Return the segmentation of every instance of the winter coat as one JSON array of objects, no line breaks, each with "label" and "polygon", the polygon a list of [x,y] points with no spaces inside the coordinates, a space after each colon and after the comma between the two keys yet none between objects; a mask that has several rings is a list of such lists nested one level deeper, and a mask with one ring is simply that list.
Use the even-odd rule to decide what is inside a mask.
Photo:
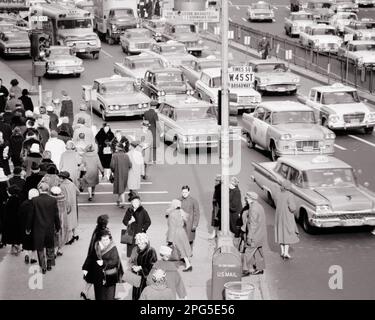
[{"label": "winter coat", "polygon": [[[21,134],[12,134],[9,141],[10,149],[10,156],[12,160],[12,161],[15,166],[19,166],[22,164],[21,155],[24,138]],[[17,164],[14,163],[15,161]]]},{"label": "winter coat", "polygon": [[98,183],[99,185],[99,180],[98,171],[103,172],[104,171],[97,154],[94,150],[93,152],[85,152],[82,158],[82,167],[85,168],[86,172],[82,180],[83,184],[87,187],[95,187]]},{"label": "winter coat", "polygon": [[9,160],[10,156],[9,151],[9,143],[4,141],[4,143],[0,144],[0,168],[3,168],[5,175],[10,175],[11,171],[10,172]]},{"label": "winter coat", "polygon": [[275,235],[275,242],[281,244],[294,244],[299,242],[298,234],[299,232],[295,220],[294,212],[297,210],[295,202],[292,195],[289,191],[281,191],[277,200],[275,216],[275,223],[274,227]]},{"label": "winter coat", "polygon": [[133,166],[128,156],[124,151],[120,151],[113,154],[111,160],[110,167],[113,173],[114,178],[113,189],[113,194],[120,194],[124,193],[127,187],[129,170]]},{"label": "winter coat", "polygon": [[9,94],[14,93],[16,98],[18,99],[19,98],[22,96],[22,89],[17,85],[13,86],[11,86],[9,90]]},{"label": "winter coat", "polygon": [[23,141],[21,155],[24,159],[30,152],[30,149],[33,144],[37,144],[39,147],[39,152],[42,153],[43,153],[44,150],[41,144],[41,143],[42,142],[35,138],[27,138]]},{"label": "winter coat", "polygon": [[18,245],[22,243],[23,237],[22,222],[19,215],[19,211],[20,199],[18,195],[11,195],[6,203],[3,218],[4,216],[3,222],[4,226],[3,230],[2,243],[14,245]]},{"label": "winter coat", "polygon": [[212,209],[211,226],[216,227],[218,227],[220,231],[221,229],[221,183],[216,185],[215,185],[212,203]]},{"label": "winter coat", "polygon": [[42,155],[39,153],[29,153],[29,155],[24,159],[23,166],[26,172],[26,176],[29,176],[31,173],[31,167],[33,162],[40,164],[42,160]]},{"label": "winter coat", "polygon": [[24,95],[20,97],[19,100],[21,100],[22,104],[23,104],[24,108],[25,111],[29,110],[33,112],[34,112],[34,107],[32,99],[28,96],[26,95]]},{"label": "winter coat", "polygon": [[[71,205],[67,202],[65,197],[63,193],[60,193],[62,194],[56,196],[52,194],[52,197],[56,199],[57,203],[58,210],[59,214],[60,226],[59,232],[55,233],[55,247],[57,247],[62,248],[69,239],[68,238],[69,234],[68,225],[68,206],[70,206]],[[69,210],[70,212],[70,207]]]},{"label": "winter coat", "polygon": [[[4,140],[9,142],[10,138],[12,134],[12,130],[10,125],[6,122],[2,120],[1,122],[0,120],[0,130],[3,134],[3,136]],[[0,97],[1,99],[1,95]]]},{"label": "winter coat", "polygon": [[243,210],[242,217],[243,224],[241,229],[246,235],[246,245],[253,248],[260,247],[264,246],[266,242],[266,222],[264,210],[262,206],[258,202],[254,201],[251,205],[252,206],[246,205]]},{"label": "winter coat", "polygon": [[132,166],[129,171],[128,176],[128,186],[129,190],[139,190],[141,186],[141,178],[144,174],[144,160],[141,152],[140,152],[135,149],[131,149],[128,153],[129,158],[131,162]]},{"label": "winter coat", "polygon": [[66,150],[62,155],[60,160],[60,164],[59,171],[65,171],[69,172],[70,176],[70,178],[75,185],[78,185],[78,182],[80,171],[81,158],[76,150]]},{"label": "winter coat", "polygon": [[69,124],[72,125],[73,123],[74,116],[73,105],[71,98],[66,98],[61,101],[61,106],[60,117],[68,117],[69,119]]},{"label": "winter coat", "polygon": [[181,208],[186,214],[185,224],[184,228],[187,234],[189,241],[190,242],[194,241],[196,234],[196,232],[191,230],[194,228],[195,230],[198,226],[199,221],[200,217],[200,214],[198,201],[189,195],[187,198],[180,197],[181,205],[182,203]]},{"label": "winter coat", "polygon": [[238,187],[233,188],[235,189],[230,189],[229,192],[229,198],[230,204],[229,202],[230,224],[230,230],[233,234],[234,232],[235,237],[239,237],[240,233],[240,228],[242,224],[241,214],[242,210],[241,192],[240,191]]},{"label": "winter coat", "polygon": [[38,126],[37,130],[39,134],[40,138],[40,142],[44,150],[46,144],[50,137],[49,132],[49,131],[46,127],[42,126]]},{"label": "winter coat", "polygon": [[25,180],[19,176],[13,176],[13,177],[9,179],[9,186],[15,185],[19,188],[20,192],[19,194],[20,200],[21,201],[22,201],[26,199],[23,199],[23,192],[25,184]]},{"label": "winter coat", "polygon": [[39,173],[31,173],[30,175],[26,177],[23,194],[24,192],[24,197],[26,197],[27,198],[29,190],[34,189],[36,189],[43,177],[43,175]]},{"label": "winter coat", "polygon": [[1,85],[0,88],[0,113],[4,112],[8,96],[9,96],[9,92],[5,86]]},{"label": "winter coat", "polygon": [[57,127],[58,138],[66,143],[67,141],[72,140],[72,139],[74,132],[72,126],[68,123],[62,123],[61,125]]},{"label": "winter coat", "polygon": [[160,138],[161,129],[160,127],[158,115],[154,109],[148,109],[144,114],[144,120],[145,120],[149,121],[150,125],[149,129],[152,133],[153,139],[153,143],[152,147],[154,148],[158,148],[160,144]]},{"label": "winter coat", "polygon": [[48,112],[47,111],[47,115],[51,118],[50,119],[49,125],[50,131],[57,131],[57,126],[59,121],[59,117],[52,111]]},{"label": "winter coat", "polygon": [[28,200],[23,201],[20,206],[19,208],[19,212],[20,226],[22,234],[21,239],[22,237],[22,246],[23,250],[28,250],[33,251],[34,249],[31,232],[30,234],[26,234],[27,222],[33,214],[33,209],[34,211],[32,200]]},{"label": "winter coat", "polygon": [[74,117],[73,123],[72,125],[74,130],[75,130],[78,124],[78,120],[79,118],[83,118],[85,120],[85,124],[84,125],[91,130],[92,123],[91,120],[91,116],[87,113],[84,111],[79,111]]},{"label": "winter coat", "polygon": [[58,169],[60,165],[60,163],[61,155],[65,152],[66,148],[65,147],[65,143],[59,139],[57,138],[50,138],[46,144],[45,149],[45,150],[49,150],[51,153],[51,159],[57,167]]},{"label": "winter coat", "polygon": [[90,128],[84,125],[80,124],[75,127],[74,126],[73,141],[76,145],[79,139],[79,134],[84,132],[85,138],[84,140],[86,145],[92,144],[95,148],[96,146],[94,136],[91,127]]},{"label": "winter coat", "polygon": [[151,151],[153,144],[153,137],[152,133],[148,128],[147,132],[142,132],[136,135],[136,140],[140,142],[140,144],[142,147],[142,152],[144,160],[145,163],[148,164],[152,163],[153,159],[152,158],[152,151]]},{"label": "winter coat", "polygon": [[145,287],[140,296],[139,300],[176,300],[176,296],[174,295],[172,290],[165,285],[157,285],[153,284]]},{"label": "winter coat", "polygon": [[[111,142],[114,138],[114,135],[110,128],[107,134],[102,127],[97,134],[96,133],[95,139],[98,146],[98,154],[103,167],[104,168],[109,168],[110,166],[111,161],[112,157],[112,153],[111,146],[110,147]],[[108,149],[105,149],[106,152],[104,152],[104,147]],[[108,153],[108,151],[111,151],[111,153]]]},{"label": "winter coat", "polygon": [[78,227],[78,214],[77,197],[80,193],[78,189],[75,184],[68,179],[64,179],[60,184],[60,187],[65,197],[67,203],[69,204],[67,208],[68,219],[67,224],[67,228],[69,232],[70,232]]}]

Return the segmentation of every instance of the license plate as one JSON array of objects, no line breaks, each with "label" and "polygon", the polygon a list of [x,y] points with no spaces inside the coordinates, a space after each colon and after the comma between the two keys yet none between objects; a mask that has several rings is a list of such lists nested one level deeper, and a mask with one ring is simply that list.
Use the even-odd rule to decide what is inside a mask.
[{"label": "license plate", "polygon": [[79,49],[78,52],[85,52],[85,49]]},{"label": "license plate", "polygon": [[309,146],[304,146],[303,149],[304,152],[312,152],[313,151],[313,147]]}]

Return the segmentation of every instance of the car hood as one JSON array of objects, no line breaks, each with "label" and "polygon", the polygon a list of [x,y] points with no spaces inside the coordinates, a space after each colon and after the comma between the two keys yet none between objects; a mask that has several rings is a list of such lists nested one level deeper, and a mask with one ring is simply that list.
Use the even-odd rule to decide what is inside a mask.
[{"label": "car hood", "polygon": [[253,13],[267,15],[272,14],[272,11],[271,10],[261,9],[252,9],[248,11],[251,13]]},{"label": "car hood", "polygon": [[110,19],[110,23],[119,26],[125,26],[129,24],[129,23],[134,24],[138,23],[135,17],[128,16],[130,17],[124,17],[112,19]]},{"label": "car hood", "polygon": [[73,40],[86,40],[90,39],[91,40],[98,39],[98,38],[97,34],[93,32],[91,28],[85,28],[81,29],[75,29],[63,30],[59,30],[59,34],[64,38],[70,38]]},{"label": "car hood", "polygon": [[356,57],[361,60],[363,60],[363,63],[375,63],[375,51],[358,51],[356,52],[352,52],[352,55]]},{"label": "car hood", "polygon": [[315,22],[311,20],[295,20],[297,21],[292,21],[293,24],[295,24],[300,27],[302,26],[306,26],[313,25]]},{"label": "car hood", "polygon": [[185,61],[191,61],[193,60],[190,55],[186,54],[179,54],[171,53],[169,54],[164,54],[163,57],[174,66],[180,66]]},{"label": "car hood", "polygon": [[144,103],[148,103],[151,101],[149,97],[142,93],[137,93],[130,95],[118,94],[112,95],[114,94],[102,95],[101,97],[104,102],[109,105],[122,105],[126,104],[128,105],[133,104]]},{"label": "car hood", "polygon": [[273,126],[279,131],[283,131],[292,135],[293,139],[300,140],[324,140],[324,135],[330,131],[317,124],[295,123],[288,123],[286,124],[278,124]]},{"label": "car hood", "polygon": [[338,115],[350,114],[352,113],[359,112],[368,113],[369,109],[364,103],[360,102],[361,103],[336,104],[325,105],[323,106],[329,109]]},{"label": "car hood", "polygon": [[322,197],[329,201],[329,203],[334,211],[352,211],[367,210],[371,210],[373,205],[372,200],[369,196],[359,190],[357,187],[353,186],[354,187],[325,187],[315,188],[314,191]]},{"label": "car hood", "polygon": [[203,119],[205,120],[195,120],[191,121],[177,122],[178,126],[179,126],[183,129],[186,134],[218,134],[219,132],[219,127],[217,124],[216,120],[209,120]]},{"label": "car hood", "polygon": [[[231,91],[229,92],[237,94],[239,96],[260,96],[259,92],[252,88],[234,88],[229,90]],[[218,90],[220,89],[215,89]]]},{"label": "car hood", "polygon": [[375,29],[370,29],[372,30],[365,29],[367,30],[359,30],[356,34],[361,33],[361,34],[360,38],[363,39],[371,39],[375,37]]},{"label": "car hood", "polygon": [[278,81],[292,82],[292,80],[298,77],[289,72],[259,72],[261,73],[256,73],[256,77],[258,77],[261,79],[269,79],[271,82],[274,81],[274,80],[280,82]]},{"label": "car hood", "polygon": [[9,42],[4,44],[5,47],[14,48],[30,48],[30,42],[24,43],[26,42],[20,42],[14,41],[16,42]]}]

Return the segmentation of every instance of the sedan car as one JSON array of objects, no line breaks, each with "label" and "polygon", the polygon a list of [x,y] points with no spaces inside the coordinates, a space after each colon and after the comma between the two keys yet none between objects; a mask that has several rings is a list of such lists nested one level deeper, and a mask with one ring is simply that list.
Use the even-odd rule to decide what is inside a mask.
[{"label": "sedan car", "polygon": [[270,152],[271,159],[274,161],[280,156],[289,155],[312,154],[333,154],[335,135],[332,131],[319,125],[312,109],[300,103],[291,101],[275,101],[271,102],[264,102],[256,108],[254,112],[250,114],[243,114],[243,131],[246,136],[249,148],[254,148],[256,145]]},{"label": "sedan car", "polygon": [[28,36],[28,32],[20,29],[16,27],[9,29],[3,29],[0,33],[0,54],[7,57],[12,56],[30,56],[30,40]]},{"label": "sedan car", "polygon": [[161,102],[166,95],[193,95],[194,91],[191,86],[187,82],[185,77],[181,70],[177,68],[165,68],[161,69],[157,69],[151,70],[146,71],[144,78],[141,81],[141,90],[148,96],[154,100]]},{"label": "sedan car", "polygon": [[363,19],[362,20],[356,21],[351,21],[344,29],[344,34],[352,34],[353,36],[353,40],[375,40],[375,20]]},{"label": "sedan car", "polygon": [[127,29],[120,37],[120,42],[123,52],[127,54],[138,54],[145,51],[150,49],[151,45],[156,42],[152,37],[151,33],[148,29],[142,28],[135,28],[133,29]]},{"label": "sedan car", "polygon": [[176,41],[171,40],[164,43],[156,43],[151,46],[151,54],[162,59],[165,64],[172,67],[179,67],[183,65],[191,65],[197,58],[189,54],[186,49],[184,44]]},{"label": "sedan car", "polygon": [[361,226],[375,226],[375,194],[357,183],[353,168],[348,164],[339,159],[329,156],[300,156],[298,157],[281,157],[275,162],[252,163],[255,169],[252,178],[264,195],[273,205],[279,196],[281,185],[286,181],[291,182],[290,192],[296,205],[295,216],[307,233],[314,233],[319,228]]},{"label": "sedan car", "polygon": [[161,103],[158,112],[159,120],[164,136],[165,142],[170,142],[174,143],[178,151],[184,151],[193,148],[216,148],[219,144],[219,126],[216,119],[214,106],[208,103],[189,96],[183,95],[169,98],[165,101]]},{"label": "sedan car", "polygon": [[297,91],[297,89],[300,85],[300,80],[299,76],[292,74],[285,64],[284,62],[274,59],[267,59],[265,60],[252,60],[247,64],[252,67],[252,69],[255,75],[255,88],[258,92],[262,93],[267,92],[286,92],[294,95]]},{"label": "sedan car", "polygon": [[339,48],[338,55],[347,58],[359,67],[375,67],[375,40],[355,40],[346,42]]},{"label": "sedan car", "polygon": [[142,22],[142,27],[147,29],[150,30],[155,41],[160,42],[162,41],[162,33],[163,33],[166,21],[165,19],[153,19],[147,20],[149,19],[144,19]]},{"label": "sedan car", "polygon": [[295,36],[299,36],[300,32],[304,31],[306,27],[306,26],[313,25],[315,22],[311,13],[306,12],[302,11],[297,11],[299,12],[291,12],[289,17],[286,17],[285,20],[284,28],[287,35],[291,37]]},{"label": "sedan car", "polygon": [[330,0],[308,0],[303,6],[304,10],[312,14],[314,18],[317,22],[324,23],[328,23],[329,18],[335,13],[335,11],[334,2]]},{"label": "sedan car", "polygon": [[338,13],[331,17],[329,23],[335,28],[337,33],[341,35],[344,33],[345,27],[349,25],[351,21],[355,21],[359,20],[356,14],[351,12],[338,12]]},{"label": "sedan car", "polygon": [[337,52],[343,41],[340,37],[336,35],[336,31],[334,27],[328,25],[320,24],[315,25],[307,26],[304,31],[300,33],[300,37],[299,40],[302,45],[315,51],[322,52],[326,52],[337,53]]},{"label": "sedan car", "polygon": [[335,0],[335,3],[334,8],[336,12],[352,12],[356,13],[359,11],[359,7],[357,3],[356,4],[354,0]]},{"label": "sedan car", "polygon": [[45,59],[47,63],[46,74],[49,75],[62,75],[71,74],[77,77],[79,77],[84,70],[83,63],[81,59],[75,56],[72,52],[71,48],[66,46],[51,46],[49,49],[48,54]]},{"label": "sedan car", "polygon": [[247,17],[249,21],[266,21],[273,22],[274,20],[274,12],[270,3],[263,1],[258,1],[258,2],[251,4],[247,11]]},{"label": "sedan car", "polygon": [[111,76],[113,77],[102,78],[94,80],[93,86],[83,86],[83,91],[91,90],[95,93],[90,95],[92,98],[89,102],[93,109],[95,111],[101,115],[104,121],[108,120],[109,118],[129,116],[143,115],[145,111],[149,110],[151,99],[148,97],[136,87],[133,78],[125,77],[121,77],[117,75]]}]

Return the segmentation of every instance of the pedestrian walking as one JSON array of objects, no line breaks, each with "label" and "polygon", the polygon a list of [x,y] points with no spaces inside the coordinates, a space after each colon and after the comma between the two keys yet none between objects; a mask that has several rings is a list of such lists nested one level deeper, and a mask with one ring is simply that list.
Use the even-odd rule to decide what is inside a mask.
[{"label": "pedestrian walking", "polygon": [[103,176],[104,170],[100,162],[100,160],[92,144],[91,144],[86,147],[85,152],[82,158],[82,165],[85,169],[85,173],[82,179],[82,184],[84,188],[87,187],[89,196],[88,200],[91,201],[95,195],[95,188],[99,183],[99,179],[98,172],[100,171]]},{"label": "pedestrian walking", "polygon": [[52,160],[52,155],[51,151],[47,150],[45,150],[42,155],[42,159],[40,163],[40,169],[42,174],[45,175],[50,167],[54,167],[56,170],[57,168],[55,164]]},{"label": "pedestrian walking", "polygon": [[39,109],[39,114],[40,116],[43,120],[44,127],[48,129],[50,132],[50,118],[47,113],[46,107],[44,106],[40,106]]},{"label": "pedestrian walking", "polygon": [[265,262],[263,249],[266,239],[266,222],[264,210],[257,200],[258,200],[258,194],[254,192],[247,192],[245,198],[246,203],[243,209],[242,214],[243,226],[242,224],[241,230],[243,234],[244,247],[241,253],[243,253],[243,276],[251,275],[263,274],[265,267]]},{"label": "pedestrian walking", "polygon": [[52,105],[48,105],[46,108],[47,114],[48,115],[50,120],[49,124],[49,128],[51,132],[53,131],[57,131],[57,127],[59,122],[59,118],[55,112],[54,113],[54,109]]},{"label": "pedestrian walking", "polygon": [[281,187],[281,191],[277,200],[276,207],[274,232],[275,230],[275,242],[280,244],[281,250],[281,256],[284,260],[286,259],[290,259],[289,248],[291,244],[299,243],[299,232],[295,220],[294,212],[297,210],[295,202],[292,195],[289,191],[291,187],[291,183],[287,181],[284,181]]},{"label": "pedestrian walking", "polygon": [[141,201],[139,196],[135,196],[130,199],[131,205],[127,210],[125,214],[122,222],[130,234],[134,235],[133,244],[127,244],[127,257],[130,257],[133,249],[135,246],[135,236],[139,233],[146,233],[151,224],[151,220],[149,215],[145,208],[142,206]]},{"label": "pedestrian walking", "polygon": [[86,145],[91,144],[95,145],[95,140],[91,127],[86,126],[86,120],[83,118],[79,118],[76,126],[73,127],[74,131],[73,136],[73,142],[76,144],[81,133],[85,134],[84,135],[84,138]]},{"label": "pedestrian walking", "polygon": [[31,232],[27,230],[27,221],[32,217],[34,209],[32,199],[38,197],[39,193],[37,189],[30,189],[27,195],[27,199],[22,202],[19,208],[19,217],[21,221],[22,241],[22,248],[25,253],[24,260],[26,264],[30,263],[33,264],[37,262],[37,258],[35,249],[32,240],[32,236]]},{"label": "pedestrian walking", "polygon": [[14,94],[17,99],[21,97],[22,95],[22,90],[19,86],[19,83],[17,79],[12,79],[10,82],[11,86],[9,90],[10,95],[11,93]]},{"label": "pedestrian walking", "polygon": [[28,177],[31,173],[31,171],[33,163],[37,164],[39,166],[42,160],[42,155],[40,152],[40,146],[37,144],[35,143],[31,145],[28,155],[24,158],[23,167],[26,172],[26,176]]},{"label": "pedestrian walking", "polygon": [[144,115],[144,120],[148,121],[148,122],[150,126],[149,128],[151,132],[153,137],[152,150],[152,158],[153,162],[156,162],[157,156],[157,148],[159,147],[160,143],[160,138],[163,136],[159,121],[158,115],[155,110],[157,105],[152,103],[150,109],[145,112]]},{"label": "pedestrian walking", "polygon": [[165,271],[161,269],[157,269],[151,273],[151,279],[152,283],[146,286],[142,292],[139,300],[176,300],[176,295],[174,295],[172,289],[167,286],[166,277],[167,276]]},{"label": "pedestrian walking", "polygon": [[74,131],[79,122],[79,118],[80,119],[84,120],[81,122],[87,127],[91,129],[92,124],[91,117],[87,112],[87,105],[84,103],[80,105],[80,110],[74,117],[73,124],[72,124]]},{"label": "pedestrian walking", "polygon": [[4,140],[3,134],[4,133],[0,132],[0,169],[1,167],[4,171],[5,175],[9,176],[11,172],[10,170],[9,161],[10,155],[9,148],[9,144],[8,142]]},{"label": "pedestrian walking", "polygon": [[258,51],[261,55],[262,60],[263,59],[267,59],[269,55],[270,49],[270,44],[267,38],[265,37],[263,37],[261,41],[258,44]]},{"label": "pedestrian walking", "polygon": [[241,192],[238,186],[239,185],[239,181],[236,177],[232,177],[230,181],[229,190],[229,203],[230,225],[230,230],[233,234],[235,239],[234,240],[235,247],[238,247],[240,234],[240,229],[242,225],[242,218],[241,216],[242,208]]},{"label": "pedestrian walking", "polygon": [[84,275],[89,277],[93,281],[96,300],[115,300],[115,295],[116,283],[119,283],[123,273],[123,269],[117,249],[108,230],[100,230],[99,241],[95,241],[94,249],[88,255],[82,268]]},{"label": "pedestrian walking", "polygon": [[98,132],[95,137],[96,142],[98,146],[98,154],[102,165],[104,170],[104,174],[107,179],[108,181],[111,173],[110,166],[111,161],[112,157],[111,141],[114,139],[114,135],[108,123],[103,123],[102,127]]},{"label": "pedestrian walking", "polygon": [[175,262],[171,261],[170,262],[170,258],[172,253],[172,249],[167,246],[161,246],[159,252],[161,260],[156,261],[147,279],[147,283],[149,286],[152,282],[151,276],[155,270],[160,269],[166,272],[166,283],[167,287],[171,289],[173,293],[174,298],[178,297],[180,299],[187,299],[187,295],[185,286],[181,276],[176,266]]},{"label": "pedestrian walking", "polygon": [[75,146],[72,140],[67,141],[67,142],[65,146],[66,150],[62,155],[60,160],[60,164],[59,171],[66,171],[69,173],[71,181],[77,186],[79,186],[79,181],[78,181],[80,173],[80,167],[82,159],[76,150]]},{"label": "pedestrian walking", "polygon": [[173,199],[166,215],[168,222],[167,241],[169,246],[173,246],[178,250],[179,256],[183,259],[185,263],[185,267],[182,272],[187,272],[192,271],[192,266],[189,259],[192,255],[192,251],[189,242],[186,231],[184,230],[184,226],[187,218],[187,214],[181,209],[181,201],[177,199]]},{"label": "pedestrian walking", "polygon": [[125,152],[123,144],[119,143],[116,147],[116,152],[112,156],[110,167],[113,175],[113,194],[119,195],[116,202],[118,207],[124,208],[125,198],[125,191],[127,187],[128,177],[129,171],[132,166],[131,162],[128,155]]},{"label": "pedestrian walking", "polygon": [[60,165],[60,161],[62,154],[66,151],[65,144],[62,140],[58,139],[58,135],[56,131],[52,130],[50,134],[50,138],[47,142],[45,147],[45,151],[46,150],[50,151],[52,156],[51,159],[58,168]]},{"label": "pedestrian walking", "polygon": [[129,158],[131,163],[131,167],[128,174],[128,176],[129,199],[130,199],[135,195],[136,195],[141,186],[141,177],[144,176],[144,161],[142,153],[138,149],[138,143],[137,141],[133,141],[130,145],[130,149],[128,153]]},{"label": "pedestrian walking", "polygon": [[138,287],[133,287],[132,294],[132,300],[138,300],[142,292],[147,285],[147,278],[154,264],[157,260],[157,255],[155,249],[150,246],[149,239],[146,233],[138,233],[135,237],[135,241],[136,247],[134,247],[130,258],[129,264],[129,268],[131,272],[133,272],[141,277],[140,286]]},{"label": "pedestrian walking", "polygon": [[158,0],[155,1],[154,12],[154,16],[159,17],[161,17],[161,10],[160,1]]},{"label": "pedestrian walking", "polygon": [[72,142],[75,144],[78,154],[82,157],[85,152],[86,147],[89,145],[85,140],[85,135],[84,133],[80,133],[77,139]]},{"label": "pedestrian walking", "polygon": [[17,104],[21,103],[19,102],[21,101],[17,98],[15,93],[14,92],[10,92],[9,94],[9,98],[7,102],[6,101],[6,106],[5,108],[13,113],[16,109]]},{"label": "pedestrian walking", "polygon": [[[28,131],[23,142],[22,147],[21,156],[23,159],[28,156],[31,151],[30,150],[30,149],[33,144],[37,144],[38,145],[39,153],[42,153],[44,150],[38,136],[34,131]],[[22,129],[21,132],[22,134]]]},{"label": "pedestrian walking", "polygon": [[182,195],[180,199],[181,203],[181,208],[186,214],[184,229],[185,229],[191,247],[193,247],[193,243],[195,239],[196,234],[196,230],[198,226],[200,217],[199,205],[197,200],[190,195],[190,187],[185,184],[182,188]]},{"label": "pedestrian walking", "polygon": [[[108,226],[109,219],[108,215],[105,214],[103,215],[98,216],[97,220],[97,224],[92,234],[88,250],[88,252],[87,256],[88,256],[92,255],[95,250],[95,243],[100,240],[101,233],[104,229],[110,232],[107,226]],[[93,283],[93,280],[88,273],[87,275],[84,275],[85,286],[83,290],[80,294],[80,297],[84,299],[85,300],[90,300],[88,297],[88,293]]]},{"label": "pedestrian walking", "polygon": [[215,184],[212,203],[212,209],[211,226],[213,227],[213,231],[211,235],[210,234],[209,239],[215,239],[217,236],[219,230],[221,230],[221,175],[217,175],[215,179]]},{"label": "pedestrian walking", "polygon": [[39,135],[40,141],[41,146],[43,151],[45,148],[45,146],[50,137],[50,135],[49,131],[44,125],[44,121],[41,117],[36,120],[37,124],[37,130]]},{"label": "pedestrian walking", "polygon": [[3,82],[1,78],[0,79],[0,113],[3,113],[5,109],[7,100],[9,95],[9,91],[8,90],[3,84]]},{"label": "pedestrian walking", "polygon": [[22,147],[24,140],[24,138],[19,127],[15,127],[12,132],[12,134],[9,141],[10,150],[10,157],[12,162],[15,167],[17,166],[21,166],[23,161],[21,157]]},{"label": "pedestrian walking", "polygon": [[68,123],[72,126],[74,118],[73,103],[73,101],[65,90],[60,91],[62,95],[61,104],[60,117],[68,117]]},{"label": "pedestrian walking", "polygon": [[[49,190],[49,186],[45,183],[41,183],[38,189],[40,194],[39,196],[32,199],[34,209],[33,213],[28,222],[27,227],[28,232],[31,232],[34,246],[37,251],[39,263],[43,274],[45,274],[47,270],[50,271],[55,263],[54,250],[54,234],[60,230],[60,224],[59,213],[56,199],[52,197],[48,194]],[[47,256],[47,264],[46,261],[46,254]]]},{"label": "pedestrian walking", "polygon": [[150,129],[150,125],[148,121],[144,119],[142,123],[142,127],[141,136],[136,140],[140,141],[139,147],[141,148],[143,157],[144,159],[144,174],[143,179],[147,179],[148,178],[147,171],[147,167],[152,164],[153,160],[152,149],[153,142],[153,138],[152,133]]},{"label": "pedestrian walking", "polygon": [[67,117],[62,117],[60,118],[61,124],[59,124],[57,128],[58,138],[63,141],[65,143],[73,138],[74,132],[73,128],[72,127],[69,123],[69,118]]},{"label": "pedestrian walking", "polygon": [[24,89],[23,88],[21,97],[19,98],[21,101],[24,107],[24,110],[26,111],[30,110],[28,111],[34,112],[34,107],[33,102],[29,95],[29,91],[26,89]]},{"label": "pedestrian walking", "polygon": [[43,176],[40,172],[40,167],[38,163],[34,162],[33,162],[30,167],[30,175],[25,174],[27,175],[26,176],[24,188],[24,192],[23,190],[24,197],[26,197],[31,189],[37,189],[40,182],[43,177]]},{"label": "pedestrian walking", "polygon": [[54,166],[49,166],[47,169],[46,173],[43,177],[40,183],[40,184],[45,183],[49,186],[49,190],[51,190],[51,188],[59,185],[60,184],[60,180],[58,176],[58,172],[59,173],[56,167]]},{"label": "pedestrian walking", "polygon": [[19,195],[20,201],[22,201],[24,200],[22,192],[23,192],[25,184],[25,179],[22,177],[23,171],[21,167],[14,167],[12,176],[9,180],[9,186],[13,186],[13,185],[17,186],[17,187],[19,191]]},{"label": "pedestrian walking", "polygon": [[124,150],[124,151],[126,154],[129,150],[129,141],[127,137],[123,136],[121,130],[116,130],[115,132],[115,136],[111,142],[112,153],[115,153],[116,151],[116,147],[117,145],[121,145]]},{"label": "pedestrian walking", "polygon": [[[9,142],[12,133],[12,129],[10,125],[4,120],[4,116],[1,112],[0,114],[0,132],[4,133],[3,134],[4,140]],[[0,102],[1,100],[1,95],[0,96]],[[1,93],[1,90],[0,92]]]}]

